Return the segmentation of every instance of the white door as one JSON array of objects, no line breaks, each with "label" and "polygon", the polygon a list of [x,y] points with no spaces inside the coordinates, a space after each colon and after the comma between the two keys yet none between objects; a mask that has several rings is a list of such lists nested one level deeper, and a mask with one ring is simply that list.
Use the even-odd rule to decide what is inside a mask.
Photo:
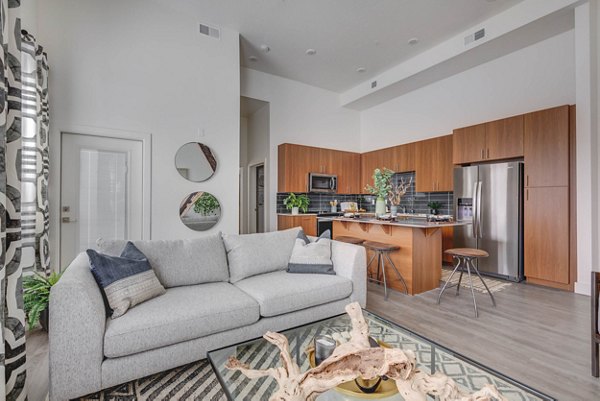
[{"label": "white door", "polygon": [[60,252],[61,266],[67,266],[78,253],[94,247],[98,239],[143,239],[143,142],[138,140],[130,140],[79,134],[62,133],[61,167],[61,221]]}]

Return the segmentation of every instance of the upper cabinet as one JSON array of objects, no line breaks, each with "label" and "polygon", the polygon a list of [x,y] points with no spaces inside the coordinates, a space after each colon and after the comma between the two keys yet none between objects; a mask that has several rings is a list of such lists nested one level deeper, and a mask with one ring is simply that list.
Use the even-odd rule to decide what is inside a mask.
[{"label": "upper cabinet", "polygon": [[453,130],[453,164],[462,164],[475,162],[483,160],[485,155],[486,142],[485,137],[485,123],[473,126]]},{"label": "upper cabinet", "polygon": [[525,165],[525,187],[569,186],[569,105],[560,107],[529,113],[524,116],[524,143]]},{"label": "upper cabinet", "polygon": [[338,177],[338,194],[355,194],[360,192],[360,154],[356,153],[291,144],[281,144],[278,148],[278,192],[308,192],[308,177],[310,173],[319,173],[335,175]]},{"label": "upper cabinet", "polygon": [[524,153],[523,148],[524,124],[524,116],[521,115],[513,117],[507,118],[473,126],[454,130],[453,134],[454,138],[453,145],[453,160],[454,164],[464,164],[478,162],[522,157]]},{"label": "upper cabinet", "polygon": [[364,153],[360,155],[361,173],[360,177],[361,187],[360,193],[369,193],[365,189],[365,185],[373,185],[373,171],[378,168],[381,169],[386,168],[397,173],[415,171],[415,143],[406,144]]},{"label": "upper cabinet", "polygon": [[416,175],[415,179],[417,192],[446,192],[453,191],[453,135],[448,135],[418,142],[414,144],[415,148],[415,167]]}]

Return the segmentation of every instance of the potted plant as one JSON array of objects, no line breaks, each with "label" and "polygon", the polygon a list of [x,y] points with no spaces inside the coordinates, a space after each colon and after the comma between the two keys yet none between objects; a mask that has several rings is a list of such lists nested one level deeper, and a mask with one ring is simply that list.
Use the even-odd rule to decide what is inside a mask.
[{"label": "potted plant", "polygon": [[437,215],[439,214],[439,210],[442,206],[443,205],[439,202],[433,201],[427,204],[428,207],[430,208],[433,215]]},{"label": "potted plant", "polygon": [[299,214],[299,209],[304,213],[306,213],[308,209],[309,203],[310,205],[310,200],[306,194],[297,195],[291,192],[284,200],[283,202],[287,209],[292,211],[290,214],[295,215]]},{"label": "potted plant", "polygon": [[55,285],[60,278],[62,273],[52,273],[47,277],[38,273],[23,277],[23,291],[24,305],[29,331],[39,322],[44,330],[48,331],[49,307],[49,299],[51,287]]},{"label": "potted plant", "polygon": [[383,169],[374,169],[373,179],[374,183],[373,186],[369,185],[365,187],[366,190],[377,197],[376,204],[376,209],[375,214],[378,216],[382,215],[386,213],[386,199],[392,188],[391,179],[395,172],[385,168]]},{"label": "potted plant", "polygon": [[410,187],[412,183],[412,176],[407,184],[402,177],[400,181],[397,185],[392,184],[391,189],[388,195],[388,199],[391,205],[390,207],[392,216],[396,216],[399,205],[400,206],[402,198],[406,193]]},{"label": "potted plant", "polygon": [[206,216],[213,214],[220,206],[218,201],[211,193],[204,192],[196,201],[194,204],[194,211],[199,214]]}]

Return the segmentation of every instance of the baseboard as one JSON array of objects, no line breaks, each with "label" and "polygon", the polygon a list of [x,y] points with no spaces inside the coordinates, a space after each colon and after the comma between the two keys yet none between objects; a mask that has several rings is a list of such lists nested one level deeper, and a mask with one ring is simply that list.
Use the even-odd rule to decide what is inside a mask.
[{"label": "baseboard", "polygon": [[575,293],[590,296],[591,294],[591,282],[589,281],[577,281],[575,284]]},{"label": "baseboard", "polygon": [[543,279],[527,277],[526,280],[527,283],[541,286],[553,288],[561,290],[573,292],[574,288],[573,284],[566,284],[545,280]]}]

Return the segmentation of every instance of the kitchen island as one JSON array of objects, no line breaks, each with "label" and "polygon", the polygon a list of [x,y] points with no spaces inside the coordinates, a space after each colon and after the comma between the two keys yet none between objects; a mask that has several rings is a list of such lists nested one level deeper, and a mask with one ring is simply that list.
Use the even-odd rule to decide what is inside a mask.
[{"label": "kitchen island", "polygon": [[[350,218],[340,217],[334,219],[333,224],[334,239],[341,236],[349,236],[371,241],[397,245],[400,249],[389,254],[391,258],[405,280],[410,295],[419,294],[439,287],[441,275],[442,257],[442,228],[461,226],[471,224],[463,222],[428,222],[424,219],[407,219],[396,221],[382,221],[371,217],[365,218]],[[399,291],[404,291],[404,287],[391,270],[386,268],[388,286]],[[376,260],[369,267],[376,270]],[[372,254],[368,252],[367,260],[371,259]]]}]

